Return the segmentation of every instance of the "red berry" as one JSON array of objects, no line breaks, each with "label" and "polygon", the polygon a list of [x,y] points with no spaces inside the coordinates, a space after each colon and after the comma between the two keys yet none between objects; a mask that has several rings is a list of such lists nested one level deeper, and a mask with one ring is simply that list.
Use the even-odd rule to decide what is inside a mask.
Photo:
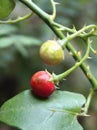
[{"label": "red berry", "polygon": [[54,91],[55,87],[54,82],[50,81],[51,76],[52,77],[50,73],[45,71],[39,71],[37,72],[32,76],[31,81],[31,85],[32,89],[35,94],[36,95],[40,97],[49,97]]}]

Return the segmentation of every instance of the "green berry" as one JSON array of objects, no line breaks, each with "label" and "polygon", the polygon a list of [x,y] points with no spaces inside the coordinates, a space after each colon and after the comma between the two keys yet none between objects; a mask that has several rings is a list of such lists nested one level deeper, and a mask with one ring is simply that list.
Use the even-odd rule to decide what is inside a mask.
[{"label": "green berry", "polygon": [[62,62],[64,58],[64,51],[61,46],[57,41],[51,40],[47,40],[49,41],[44,42],[40,48],[40,56],[45,63],[52,66],[56,65]]}]

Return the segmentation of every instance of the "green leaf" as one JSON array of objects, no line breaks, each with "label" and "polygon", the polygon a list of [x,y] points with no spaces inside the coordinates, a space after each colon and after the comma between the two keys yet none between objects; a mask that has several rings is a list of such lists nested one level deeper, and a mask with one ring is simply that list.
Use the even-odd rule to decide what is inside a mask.
[{"label": "green leaf", "polygon": [[11,13],[15,6],[15,2],[12,0],[0,0],[0,18],[4,18],[10,15],[10,13]]},{"label": "green leaf", "polygon": [[80,125],[77,120],[77,115],[80,114],[81,108],[83,104],[84,104],[86,100],[85,99],[82,95],[69,92],[56,90],[52,95],[52,96],[47,99],[39,99],[34,96],[31,90],[27,90],[23,92],[14,97],[2,105],[1,109],[0,110],[0,121],[7,124],[11,126],[14,126],[23,130],[83,130],[83,129]]},{"label": "green leaf", "polygon": [[[38,39],[30,36],[18,35],[13,35],[13,39],[16,41],[16,45],[18,43],[20,43],[25,46],[26,46],[37,45],[35,46],[40,45],[41,41]],[[17,40],[18,38],[18,42]]]},{"label": "green leaf", "polygon": [[11,35],[13,36],[1,37],[0,40],[0,48],[6,48],[12,45],[15,45],[17,48],[17,46],[23,48],[23,46],[31,46],[40,45],[41,41],[40,43],[40,40],[36,39],[37,38],[22,35]]},{"label": "green leaf", "polygon": [[17,31],[17,28],[15,26],[4,24],[0,24],[0,36],[7,35],[8,35]]},{"label": "green leaf", "polygon": [[0,49],[9,47],[14,43],[14,39],[9,37],[3,37],[1,38],[0,39]]}]

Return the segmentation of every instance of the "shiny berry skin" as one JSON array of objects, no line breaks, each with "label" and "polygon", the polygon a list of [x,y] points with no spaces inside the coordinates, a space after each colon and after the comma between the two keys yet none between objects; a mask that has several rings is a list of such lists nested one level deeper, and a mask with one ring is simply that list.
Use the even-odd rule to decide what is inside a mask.
[{"label": "shiny berry skin", "polygon": [[58,41],[53,40],[49,40],[45,42],[41,45],[40,50],[40,56],[43,61],[47,64],[53,66],[58,64],[61,63],[64,58],[64,51],[61,46],[58,42]]},{"label": "shiny berry skin", "polygon": [[46,71],[39,71],[35,73],[32,77],[30,82],[32,90],[34,94],[40,97],[47,98],[48,97],[54,92],[55,88],[54,82],[50,81],[49,81],[51,77],[52,77],[50,73]]}]

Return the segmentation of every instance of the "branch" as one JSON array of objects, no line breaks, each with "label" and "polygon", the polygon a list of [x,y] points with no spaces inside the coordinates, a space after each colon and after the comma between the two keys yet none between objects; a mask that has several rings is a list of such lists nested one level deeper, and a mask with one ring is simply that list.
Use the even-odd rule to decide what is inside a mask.
[{"label": "branch", "polygon": [[[65,39],[63,38],[65,37],[61,30],[58,30],[54,25],[53,27],[53,22],[50,16],[51,15],[49,15],[46,13],[41,9],[33,2],[30,0],[18,0],[21,1],[23,3],[34,12],[49,26],[53,31],[56,35],[57,36],[61,39]],[[93,75],[92,75],[91,71],[90,71],[85,63],[82,63],[81,66],[82,69],[85,74],[89,80],[92,85],[93,89],[96,90],[97,90],[97,81]],[[69,42],[66,46],[67,49],[71,52],[72,52],[73,56],[76,61],[80,62],[81,58],[81,56],[76,53],[76,51],[70,43]]]},{"label": "branch", "polygon": [[76,64],[72,66],[74,67],[72,67],[63,73],[62,73],[58,75],[53,74],[53,76],[51,80],[55,82],[56,83],[60,82],[59,81],[64,79],[65,78],[72,72],[82,64],[89,56],[90,48],[91,42],[89,38],[88,38],[86,42],[87,44],[87,48],[86,52],[84,56],[79,62],[75,63]]},{"label": "branch", "polygon": [[15,23],[20,22],[31,17],[33,14],[33,12],[30,13],[24,16],[20,16],[16,19],[9,19],[5,21],[1,21],[0,19],[0,24],[11,24]]}]

